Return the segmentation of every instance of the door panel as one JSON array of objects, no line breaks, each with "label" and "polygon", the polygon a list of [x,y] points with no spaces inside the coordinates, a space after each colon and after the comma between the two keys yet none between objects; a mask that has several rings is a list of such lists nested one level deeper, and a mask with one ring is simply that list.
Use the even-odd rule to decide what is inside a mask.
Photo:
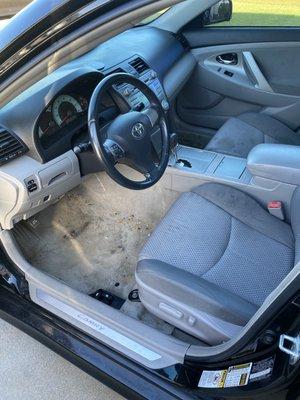
[{"label": "door panel", "polygon": [[[195,35],[192,41],[194,47],[192,51],[197,61],[197,66],[191,78],[177,99],[177,127],[180,137],[184,139],[185,134],[190,135],[192,130],[194,136],[198,134],[197,141],[204,146],[214,133],[229,117],[238,115],[244,112],[265,112],[279,119],[295,130],[300,127],[300,46],[299,28],[294,29],[295,33],[294,38],[299,38],[299,42],[293,41],[286,42],[280,41],[271,42],[271,37],[267,42],[263,41],[269,28],[261,29],[262,38],[260,42],[206,46],[203,42],[201,47],[195,48]],[[223,35],[227,28],[221,29],[212,29],[212,34],[216,43],[220,42],[219,35]],[[247,40],[252,32],[256,32],[254,36],[257,40],[258,33],[256,28],[243,28],[243,32],[247,30]],[[293,28],[279,29],[280,32],[287,31],[283,38],[291,37]],[[272,28],[273,38],[277,39],[278,35],[273,33],[278,30]],[[234,29],[239,32],[241,28],[230,28],[231,33]],[[210,29],[205,29],[199,32],[199,39],[203,32]],[[244,38],[246,34],[240,35],[240,40]],[[186,128],[191,125],[191,132]],[[184,121],[184,129],[180,123]]]},{"label": "door panel", "polygon": [[[208,128],[215,130],[219,128],[226,120],[229,116],[242,114],[249,111],[258,112],[262,109],[260,106],[239,100],[234,99],[223,95],[220,95],[203,87],[203,83],[198,81],[198,77],[194,76],[180,96],[177,103],[177,112],[181,119],[186,123],[196,126]],[[207,103],[207,99],[211,100],[216,99],[214,102]]]}]

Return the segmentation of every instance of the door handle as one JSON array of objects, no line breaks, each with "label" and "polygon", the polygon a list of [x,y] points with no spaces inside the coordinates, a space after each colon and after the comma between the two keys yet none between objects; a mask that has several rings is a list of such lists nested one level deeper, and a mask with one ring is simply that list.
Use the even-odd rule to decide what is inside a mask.
[{"label": "door handle", "polygon": [[219,55],[216,58],[217,62],[218,62],[225,65],[237,65],[238,63],[238,55],[235,53],[227,53]]},{"label": "door handle", "polygon": [[260,69],[253,55],[250,51],[245,51],[241,54],[243,54],[244,67],[246,74],[248,74],[253,82],[255,87],[261,90],[263,90],[269,92],[273,92],[272,88],[269,84],[267,80]]}]

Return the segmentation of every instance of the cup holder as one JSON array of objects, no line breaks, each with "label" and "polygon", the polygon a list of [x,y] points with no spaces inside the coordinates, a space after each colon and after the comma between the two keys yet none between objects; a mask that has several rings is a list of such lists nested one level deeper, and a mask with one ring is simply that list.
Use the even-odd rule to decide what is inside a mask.
[{"label": "cup holder", "polygon": [[192,168],[192,166],[191,162],[187,161],[189,160],[182,159],[178,159],[176,163],[176,165],[180,166],[178,167],[187,168]]}]

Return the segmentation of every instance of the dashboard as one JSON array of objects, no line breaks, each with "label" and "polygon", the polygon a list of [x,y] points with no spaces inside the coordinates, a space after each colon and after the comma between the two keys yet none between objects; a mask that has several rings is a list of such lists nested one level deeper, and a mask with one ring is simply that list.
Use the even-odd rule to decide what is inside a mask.
[{"label": "dashboard", "polygon": [[[196,62],[192,54],[178,37],[166,31],[151,27],[137,27],[129,30],[103,43],[90,52],[54,71],[26,90],[0,110],[0,226],[5,229],[10,229],[19,221],[30,217],[56,201],[68,191],[80,183],[83,176],[89,173],[100,171],[102,167],[91,149],[81,153],[76,151],[81,145],[89,142],[87,122],[88,107],[93,91],[104,77],[115,72],[125,72],[142,80],[156,93],[167,115],[170,106],[193,72]],[[142,110],[148,105],[145,96],[138,90],[130,85],[122,83],[113,87],[103,96],[98,116],[101,125],[116,118],[119,114],[131,110]]]},{"label": "dashboard", "polygon": [[[49,161],[71,149],[78,136],[82,135],[84,128],[87,135],[87,110],[90,98],[97,84],[107,75],[114,72],[126,72],[142,79],[154,90],[161,99],[171,103],[175,96],[191,74],[196,63],[195,59],[189,50],[185,48],[180,39],[168,32],[155,28],[146,26],[131,29],[101,44],[92,51],[54,71],[28,89],[0,110],[0,124],[13,132],[24,142],[28,149],[28,155],[42,163]],[[116,90],[124,101],[130,104],[140,95],[130,88],[126,90]],[[109,94],[104,101],[103,108],[113,113],[118,110],[108,110],[115,107],[115,101]],[[126,94],[129,89],[130,95]]]}]

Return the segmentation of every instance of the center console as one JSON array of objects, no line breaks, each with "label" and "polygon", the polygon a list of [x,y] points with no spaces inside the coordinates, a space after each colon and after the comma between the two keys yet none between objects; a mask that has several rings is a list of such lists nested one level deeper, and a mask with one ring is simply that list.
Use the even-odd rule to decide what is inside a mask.
[{"label": "center console", "polygon": [[[106,73],[108,74],[116,72],[125,72],[137,77],[149,86],[156,95],[160,101],[163,109],[168,112],[169,108],[169,102],[158,76],[157,72],[148,65],[146,61],[139,56],[134,56],[132,59],[124,61],[123,63],[119,64],[118,69],[110,70]],[[148,106],[148,101],[141,91],[130,84],[126,83],[121,83],[114,86],[118,92],[131,107],[134,111],[141,111]]]},{"label": "center console", "polygon": [[[136,111],[140,111],[144,109],[148,105],[148,101],[146,97],[138,89],[131,85],[126,83],[122,83],[115,86],[117,90],[130,105],[132,109]],[[166,95],[160,82],[155,71],[153,70],[149,70],[139,78],[145,83],[152,89],[160,101],[162,106],[165,111],[168,111],[169,107],[169,103],[167,99]]]},{"label": "center console", "polygon": [[255,147],[250,153],[247,159],[240,158],[209,151],[178,145],[177,150],[170,158],[165,180],[165,185],[170,189],[179,192],[184,192],[189,191],[198,185],[207,182],[215,182],[229,185],[245,192],[258,200],[262,205],[266,207],[268,202],[273,201],[281,201],[286,211],[287,220],[289,216],[290,202],[296,187],[300,186],[300,148],[296,146],[292,146],[267,144],[263,144]]},{"label": "center console", "polygon": [[206,180],[228,182],[247,185],[251,180],[251,176],[246,167],[246,159],[229,156],[223,154],[182,146],[178,146],[177,152],[170,159],[168,172],[172,175],[172,185],[174,190],[181,186],[182,191],[189,190],[191,185],[199,181]]}]

